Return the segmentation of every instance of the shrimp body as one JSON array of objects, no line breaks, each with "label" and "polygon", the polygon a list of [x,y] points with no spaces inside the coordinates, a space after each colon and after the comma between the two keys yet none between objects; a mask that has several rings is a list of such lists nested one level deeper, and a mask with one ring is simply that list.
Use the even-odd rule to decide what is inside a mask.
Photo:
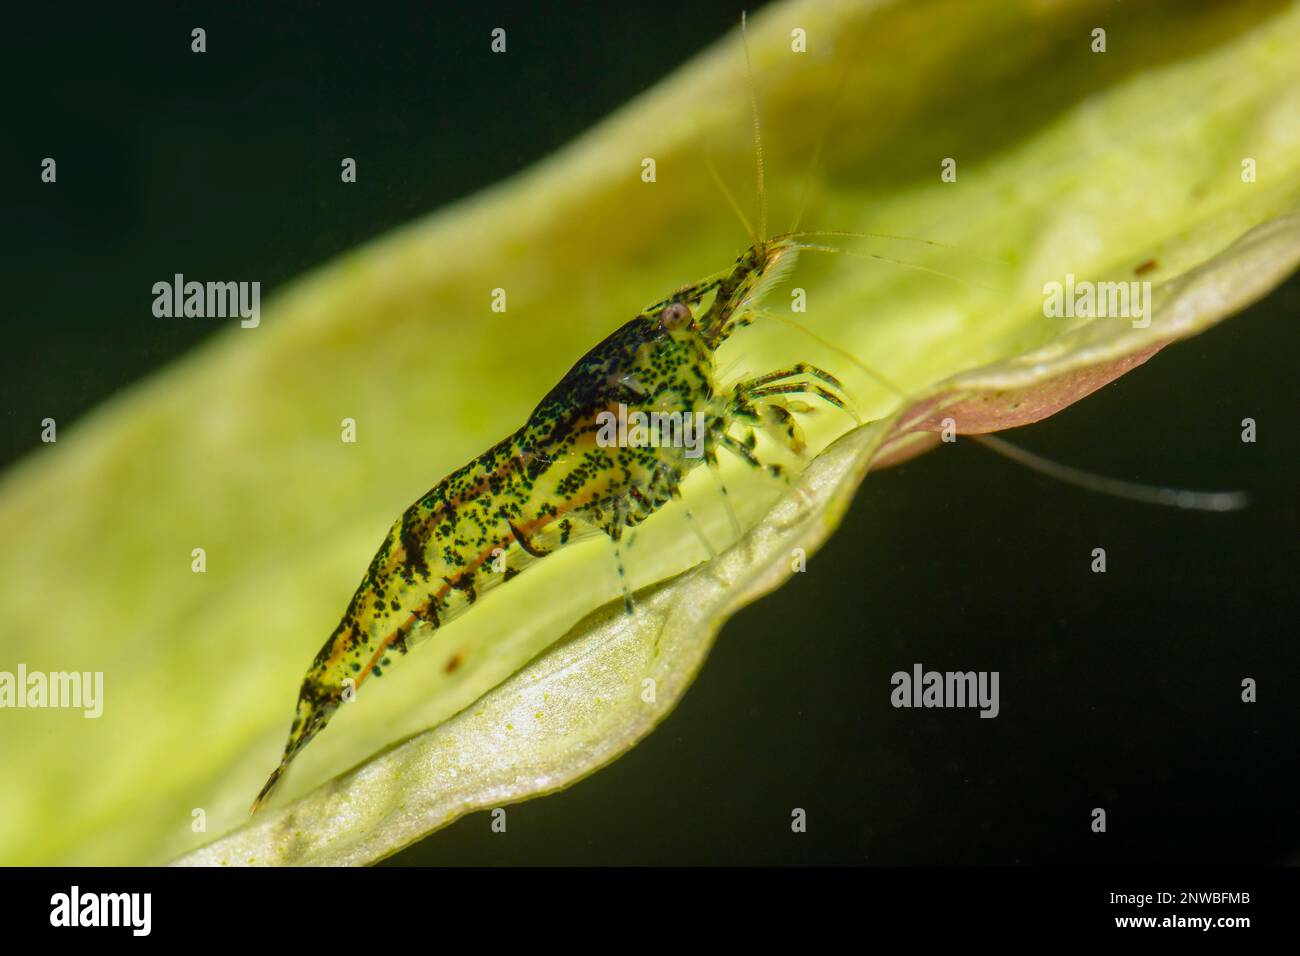
[{"label": "shrimp body", "polygon": [[[540,402],[520,429],[437,484],[405,511],[385,537],[339,623],[312,662],[303,681],[283,758],[254,802],[254,812],[269,799],[293,758],[323,729],[346,696],[468,608],[485,592],[577,537],[600,530],[617,545],[625,528],[638,524],[676,497],[685,474],[704,461],[715,465],[717,448],[727,449],[757,467],[752,426],[766,428],[799,453],[803,444],[785,395],[810,393],[843,408],[839,383],[828,374],[803,364],[744,381],[723,392],[718,385],[714,352],[736,327],[747,324],[749,307],[795,254],[778,238],[752,246],[725,272],[685,287],[635,317],[587,353]],[[602,439],[602,427],[622,407],[623,414],[677,413],[703,422],[702,454],[685,446],[616,444]],[[742,439],[728,433],[736,423],[750,428]],[[806,373],[829,387],[798,379]],[[691,312],[708,302],[698,318]]]}]

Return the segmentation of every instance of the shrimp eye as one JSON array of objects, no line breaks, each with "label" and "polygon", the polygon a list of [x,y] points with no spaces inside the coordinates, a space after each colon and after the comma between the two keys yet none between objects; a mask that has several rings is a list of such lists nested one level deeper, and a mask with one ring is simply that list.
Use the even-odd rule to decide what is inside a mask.
[{"label": "shrimp eye", "polygon": [[666,306],[660,313],[660,323],[665,329],[672,330],[681,329],[691,322],[691,313],[688,307],[683,303],[675,302]]}]

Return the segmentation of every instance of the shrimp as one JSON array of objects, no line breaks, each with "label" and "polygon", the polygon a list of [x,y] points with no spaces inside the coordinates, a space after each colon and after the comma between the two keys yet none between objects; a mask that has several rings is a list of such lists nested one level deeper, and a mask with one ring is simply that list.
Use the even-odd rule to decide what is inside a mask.
[{"label": "shrimp", "polygon": [[[792,235],[756,241],[725,271],[684,287],[638,314],[582,357],[536,407],[521,428],[434,486],[402,514],[385,537],[340,621],[313,660],[302,683],[283,756],[253,804],[254,813],[269,800],[293,759],[323,730],[347,695],[474,604],[480,595],[566,544],[601,531],[618,547],[624,533],[679,497],[684,477],[702,462],[716,468],[720,449],[732,453],[751,466],[782,477],[781,465],[764,465],[755,454],[757,428],[799,455],[805,449],[797,417],[809,409],[799,395],[846,410],[843,385],[830,373],[802,362],[721,387],[714,354],[736,329],[746,325],[760,297],[792,266],[798,247]],[[703,453],[692,456],[687,446],[614,444],[602,441],[603,413],[613,414],[693,415],[704,424]],[[634,611],[619,558],[626,612]],[[509,555],[504,572],[496,557]]]}]

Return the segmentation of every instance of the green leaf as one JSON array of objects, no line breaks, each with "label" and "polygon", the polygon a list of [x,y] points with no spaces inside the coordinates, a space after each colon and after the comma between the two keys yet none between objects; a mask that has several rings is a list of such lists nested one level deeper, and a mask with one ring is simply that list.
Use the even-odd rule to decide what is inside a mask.
[{"label": "green leaf", "polygon": [[[462,814],[561,788],[622,754],[669,712],[691,681],[725,617],[786,579],[796,547],[811,552],[833,530],[869,465],[923,448],[945,416],[969,433],[1038,420],[1263,295],[1300,261],[1300,152],[1295,149],[1300,8],[1280,5],[1115,8],[1111,3],[910,4],[880,8],[821,2],[776,6],[751,22],[750,43],[763,119],[772,222],[782,229],[799,205],[817,141],[829,127],[802,221],[810,227],[923,236],[946,245],[833,239],[919,268],[810,252],[790,281],[808,292],[802,323],[837,349],[776,321],[759,321],[726,344],[719,363],[737,373],[811,360],[845,379],[867,426],[827,412],[808,417],[815,457],[792,490],[734,466],[725,476],[746,534],[736,543],[715,485],[701,468],[686,490],[701,533],[723,553],[712,562],[677,508],[646,522],[626,555],[638,594],[637,616],[622,616],[609,547],[595,540],[562,551],[486,598],[362,694],[301,757],[276,807],[249,822],[245,809],[281,749],[298,682],[392,519],[428,486],[511,430],[579,355],[644,305],[730,262],[744,238],[706,171],[705,148],[747,209],[753,207],[747,81],[738,38],[732,36],[569,148],[516,180],[354,253],[302,280],[266,309],[261,329],[233,332],[112,403],[8,475],[0,492],[0,540],[23,543],[3,554],[3,658],[35,670],[104,670],[106,706],[99,721],[60,711],[6,712],[0,760],[20,786],[0,790],[0,857],[8,862],[149,863],[360,863],[379,859]],[[1043,284],[1066,278],[1125,281],[1151,260],[1152,322],[1045,318]],[[339,442],[341,418],[357,419],[359,443]],[[789,315],[789,287],[779,287],[766,307]],[[208,573],[190,573],[191,548],[207,549]],[[807,30],[809,53],[790,52],[792,28]],[[1095,25],[1107,28],[1108,53],[1089,50]],[[903,387],[907,401],[871,377],[863,363]],[[508,289],[507,313],[488,310],[495,287]],[[939,181],[944,157],[957,159],[957,182]],[[644,157],[656,159],[657,182],[639,180]],[[206,810],[207,835],[190,830],[193,809]],[[1253,159],[1258,181],[1242,182],[1245,158]]]}]

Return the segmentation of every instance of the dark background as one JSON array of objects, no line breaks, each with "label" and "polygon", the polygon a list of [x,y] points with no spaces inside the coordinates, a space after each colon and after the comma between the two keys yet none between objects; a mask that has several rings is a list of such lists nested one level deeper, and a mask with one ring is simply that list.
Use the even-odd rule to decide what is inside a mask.
[{"label": "dark background", "polygon": [[[1230,515],[1186,514],[1107,499],[1050,481],[965,441],[868,479],[842,527],[801,576],[730,621],[695,686],[659,731],[614,764],[562,793],[509,808],[507,835],[492,834],[486,814],[475,814],[396,856],[392,863],[1088,863],[1297,862],[1300,844],[1295,751],[1297,654],[1294,355],[1300,284],[1295,278],[1259,305],[1193,341],[1176,346],[1086,401],[1010,437],[1052,458],[1124,479],[1251,491],[1252,508]],[[22,10],[5,13],[6,135],[0,139],[7,294],[0,343],[0,466],[34,448],[43,416],[65,423],[190,348],[222,323],[158,322],[149,314],[152,282],[173,272],[263,280],[263,292],[344,250],[523,168],[579,133],[736,25],[739,6],[678,0],[647,5],[421,5],[303,4],[278,10],[177,4],[86,13]],[[1000,670],[1002,715],[983,721],[972,711],[893,710],[888,676],[917,662],[938,670]],[[355,155],[363,170],[357,185],[338,189],[338,158]],[[488,54],[487,34],[498,24],[509,29],[509,56]],[[58,189],[39,184],[39,161],[58,159]],[[189,54],[189,30],[208,29],[208,55]],[[1108,574],[1089,572],[1091,548],[1107,548]],[[1240,680],[1259,680],[1259,703],[1240,703]],[[1108,809],[1108,834],[1089,832],[1094,806]],[[1241,418],[1259,421],[1258,443],[1240,443]],[[791,808],[808,811],[808,833],[790,833]]]}]

